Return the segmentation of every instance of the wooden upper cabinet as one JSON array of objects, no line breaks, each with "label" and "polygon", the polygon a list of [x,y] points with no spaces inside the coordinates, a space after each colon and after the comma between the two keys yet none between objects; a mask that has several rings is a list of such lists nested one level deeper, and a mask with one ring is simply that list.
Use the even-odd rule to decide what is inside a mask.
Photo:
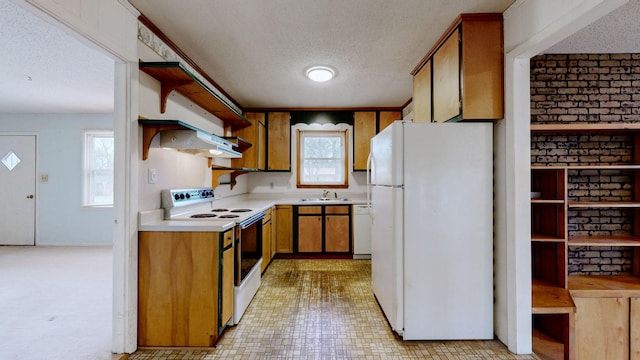
[{"label": "wooden upper cabinet", "polygon": [[353,170],[356,171],[366,170],[368,157],[370,149],[370,140],[376,133],[376,111],[358,111],[354,113],[354,131],[353,139],[354,143],[353,148]]},{"label": "wooden upper cabinet", "polygon": [[395,121],[398,120],[402,120],[402,113],[399,111],[380,111],[379,116],[378,122],[378,126],[379,132],[383,130],[389,125]]},{"label": "wooden upper cabinet", "polygon": [[431,71],[431,59],[424,64],[424,66],[415,74],[413,81],[413,122],[432,122],[432,116]]},{"label": "wooden upper cabinet", "polygon": [[504,59],[502,14],[490,17],[471,17],[467,20],[463,20],[461,26],[462,62],[461,66],[462,86],[463,91],[462,98],[463,120],[503,119],[504,115]]},{"label": "wooden upper cabinet", "polygon": [[257,169],[262,170],[266,170],[266,123],[263,116],[261,121],[258,119],[257,130]]},{"label": "wooden upper cabinet", "polygon": [[291,171],[291,137],[290,116],[290,112],[269,112],[267,118],[267,171]]},{"label": "wooden upper cabinet", "polygon": [[414,77],[414,121],[423,121],[427,110],[424,79],[428,75],[422,71],[431,62],[432,69],[431,82],[433,117],[434,122],[466,120],[496,120],[504,118],[504,59],[502,14],[461,14],[415,69],[412,73]]},{"label": "wooden upper cabinet", "polygon": [[261,170],[265,170],[265,133],[265,113],[257,113],[249,112],[244,114],[246,118],[250,121],[251,125],[247,127],[233,131],[231,135],[240,137],[252,144],[252,146],[243,152],[241,159],[231,159],[231,166],[235,168],[245,168]]},{"label": "wooden upper cabinet", "polygon": [[460,52],[459,43],[460,39],[458,31],[454,31],[433,56],[433,118],[435,122],[443,122],[459,116],[461,112],[460,79],[460,65],[459,58]]}]

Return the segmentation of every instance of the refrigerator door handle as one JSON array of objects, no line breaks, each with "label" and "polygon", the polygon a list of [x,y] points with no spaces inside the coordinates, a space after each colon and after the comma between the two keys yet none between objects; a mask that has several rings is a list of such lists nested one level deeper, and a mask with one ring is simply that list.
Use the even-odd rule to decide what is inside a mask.
[{"label": "refrigerator door handle", "polygon": [[366,188],[367,194],[367,205],[369,209],[369,216],[372,223],[373,223],[373,218],[372,193],[372,182],[374,166],[374,161],[373,154],[371,151],[368,156],[366,169],[367,184]]}]

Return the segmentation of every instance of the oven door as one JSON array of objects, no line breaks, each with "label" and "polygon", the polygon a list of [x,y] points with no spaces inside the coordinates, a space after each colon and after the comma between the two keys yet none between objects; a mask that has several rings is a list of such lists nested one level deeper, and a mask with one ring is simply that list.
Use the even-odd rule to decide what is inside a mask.
[{"label": "oven door", "polygon": [[236,228],[236,258],[235,285],[240,286],[243,280],[256,265],[262,256],[262,219],[265,213],[260,213],[251,218],[240,223]]}]

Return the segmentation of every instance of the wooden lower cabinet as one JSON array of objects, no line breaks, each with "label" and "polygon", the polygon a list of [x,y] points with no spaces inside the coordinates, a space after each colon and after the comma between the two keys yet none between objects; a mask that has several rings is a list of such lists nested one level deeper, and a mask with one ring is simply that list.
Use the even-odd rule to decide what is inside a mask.
[{"label": "wooden lower cabinet", "polygon": [[[639,327],[637,309],[638,304],[637,299],[625,297],[585,297],[573,296],[576,307],[576,319],[575,323],[576,333],[576,359],[585,360],[596,360],[638,359],[638,341],[632,337],[637,336],[638,330],[633,328]],[[631,349],[636,355],[630,356]],[[629,315],[635,313],[635,317]]]},{"label": "wooden lower cabinet", "polygon": [[277,252],[277,212],[275,207],[271,208],[272,219],[271,224],[271,239],[270,256],[272,260],[275,256]]},{"label": "wooden lower cabinet", "polygon": [[351,225],[350,206],[325,206],[325,252],[351,252]]},{"label": "wooden lower cabinet", "polygon": [[221,280],[221,286],[222,290],[220,296],[220,319],[218,323],[219,327],[219,335],[226,325],[231,319],[233,315],[234,285],[234,271],[235,257],[233,245],[234,239],[234,232],[230,230],[223,234],[222,259],[222,265],[220,268],[221,274],[219,277]]},{"label": "wooden lower cabinet", "polygon": [[303,206],[295,206],[294,215],[295,234],[294,245],[294,253],[337,253],[348,254],[352,253],[351,205],[305,205]]},{"label": "wooden lower cabinet", "polygon": [[309,216],[298,216],[297,222],[298,226],[297,237],[297,252],[304,253],[317,253],[322,252],[322,215],[313,215]]},{"label": "wooden lower cabinet", "polygon": [[268,209],[264,212],[266,216],[263,218],[262,233],[262,255],[261,272],[264,272],[269,264],[272,258],[271,252],[272,246],[272,242],[276,240],[272,236],[273,219],[272,218],[272,209]]},{"label": "wooden lower cabinet", "polygon": [[285,254],[293,252],[292,215],[292,205],[276,205],[276,253],[285,253]]},{"label": "wooden lower cabinet", "polygon": [[224,234],[213,232],[139,232],[138,305],[138,346],[176,347],[207,347],[214,346],[226,322],[222,322],[224,318],[229,318],[233,311],[233,272],[226,269],[233,269],[233,249],[225,251],[223,244],[227,238],[229,243],[233,243],[233,231],[229,230]]}]

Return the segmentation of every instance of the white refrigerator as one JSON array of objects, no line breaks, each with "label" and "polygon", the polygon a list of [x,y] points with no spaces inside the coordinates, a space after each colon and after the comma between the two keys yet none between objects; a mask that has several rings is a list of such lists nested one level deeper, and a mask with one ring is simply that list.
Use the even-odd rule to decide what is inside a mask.
[{"label": "white refrigerator", "polygon": [[457,123],[453,124],[415,123],[396,121],[372,138],[369,162],[369,196],[372,225],[372,290],[392,329],[406,340],[492,339],[493,335],[493,162],[492,123]]}]

